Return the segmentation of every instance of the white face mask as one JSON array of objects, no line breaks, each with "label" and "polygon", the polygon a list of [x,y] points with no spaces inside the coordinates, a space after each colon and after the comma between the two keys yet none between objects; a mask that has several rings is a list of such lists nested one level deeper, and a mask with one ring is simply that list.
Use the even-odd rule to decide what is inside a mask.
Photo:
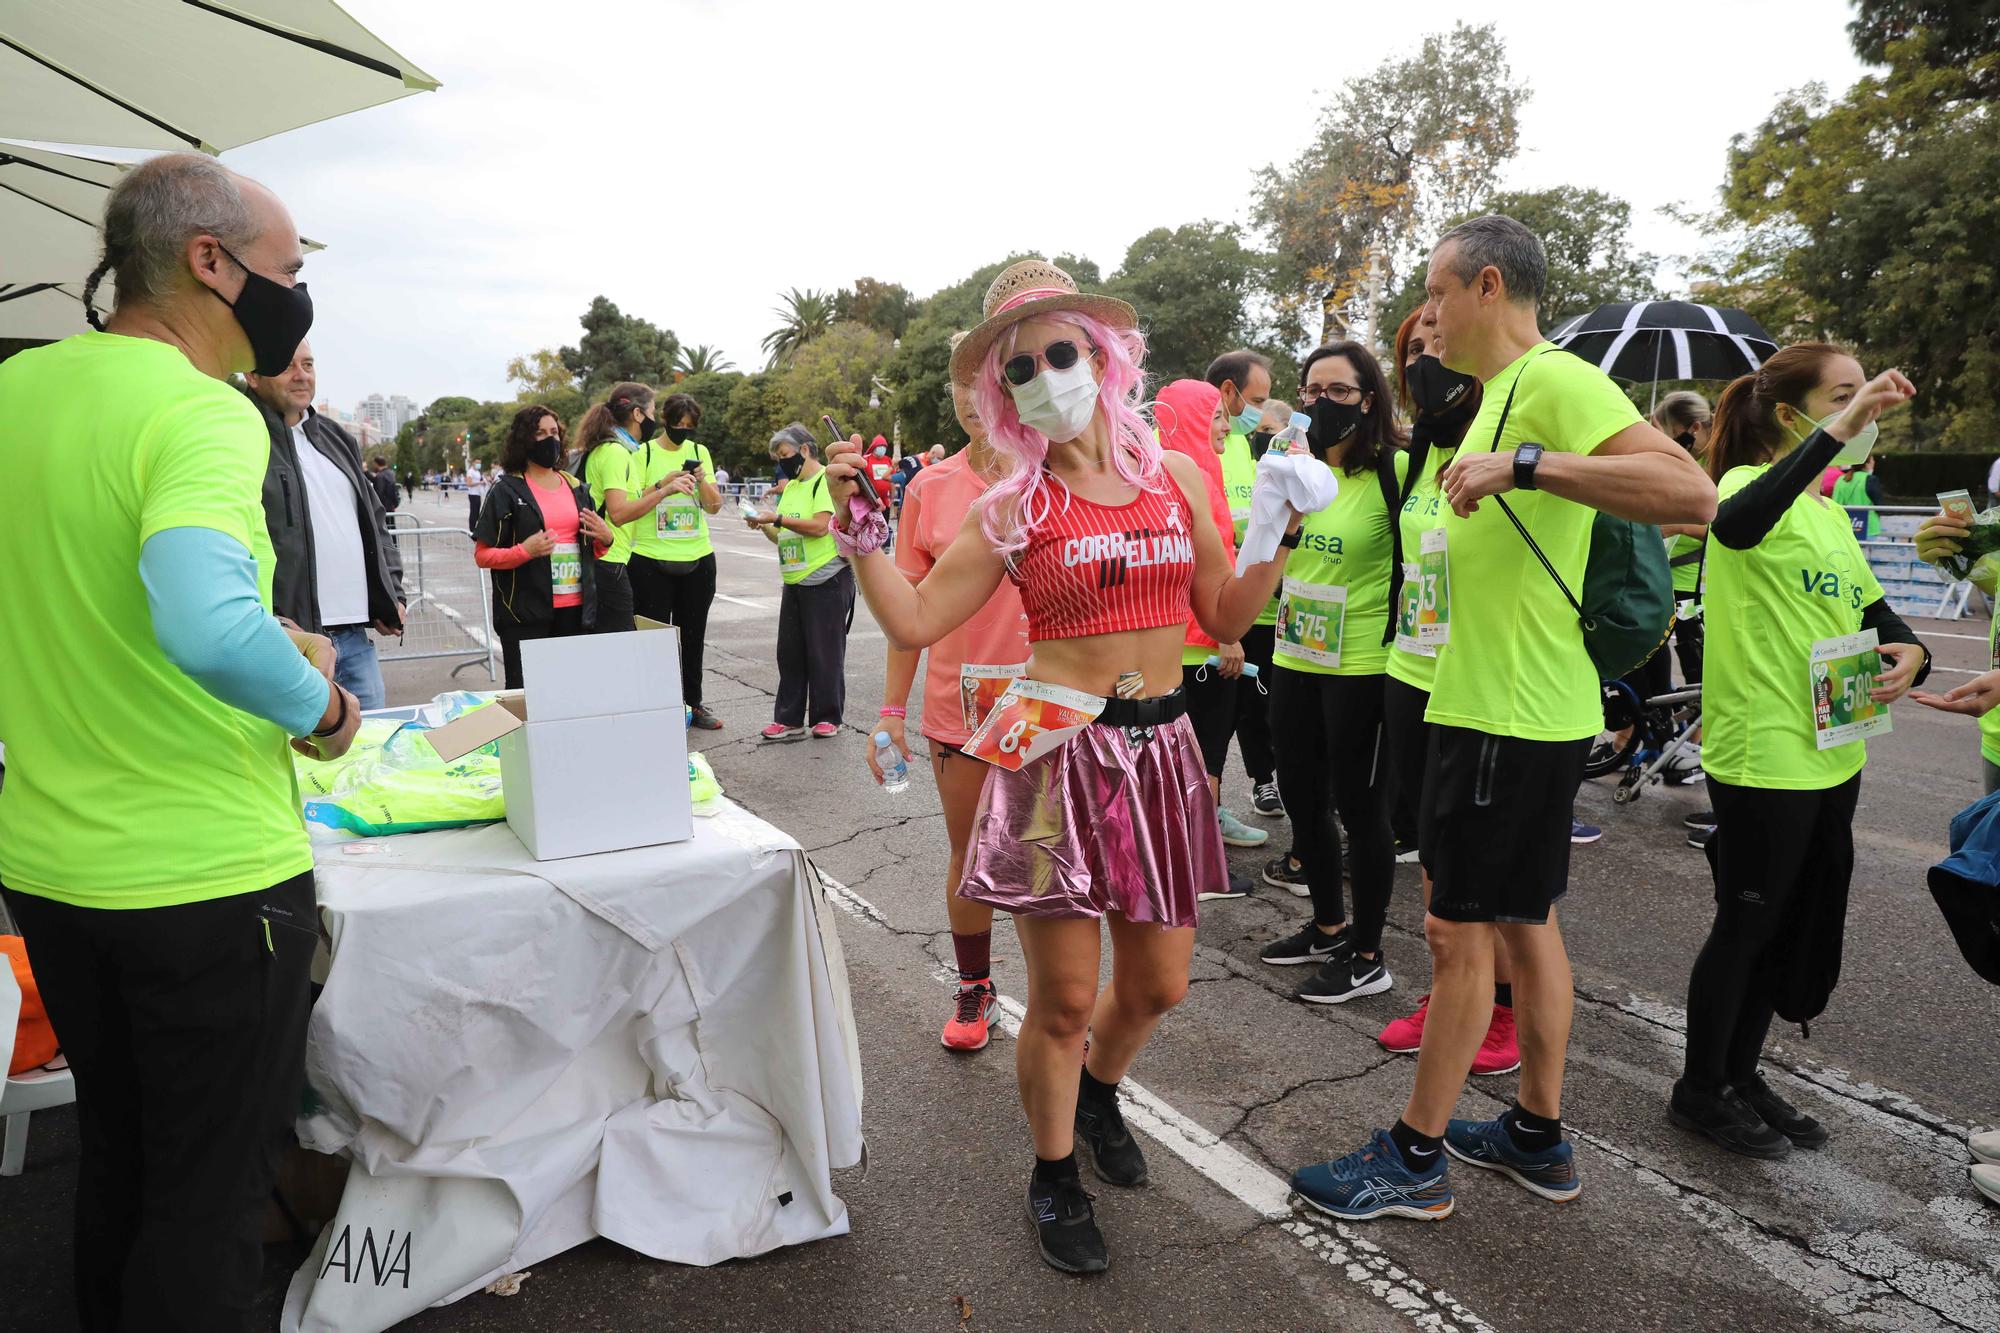
[{"label": "white face mask", "polygon": [[[1868,459],[1879,434],[1879,423],[1871,421],[1843,445],[1833,460],[1833,465],[1844,467],[1858,466]],[[1797,411],[1798,419],[1823,430],[1832,416],[1823,421],[1817,421],[1801,411]],[[1799,436],[1802,443],[1805,436]]]},{"label": "white face mask", "polygon": [[1066,443],[1077,439],[1089,424],[1096,408],[1098,386],[1087,358],[1081,358],[1067,370],[1046,369],[1025,386],[1008,386],[1023,424],[1042,433],[1052,442]]}]

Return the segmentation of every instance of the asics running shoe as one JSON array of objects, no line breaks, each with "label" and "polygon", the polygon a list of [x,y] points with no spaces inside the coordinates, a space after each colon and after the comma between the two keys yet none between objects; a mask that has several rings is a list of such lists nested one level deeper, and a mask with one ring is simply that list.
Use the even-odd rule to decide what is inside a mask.
[{"label": "asics running shoe", "polygon": [[1387,1131],[1378,1128],[1364,1147],[1333,1161],[1300,1168],[1291,1175],[1291,1189],[1308,1205],[1321,1213],[1347,1220],[1366,1220],[1382,1216],[1400,1216],[1426,1221],[1440,1221],[1452,1214],[1455,1204],[1442,1151],[1427,1171],[1413,1171],[1406,1163]]},{"label": "asics running shoe", "polygon": [[1450,1155],[1467,1164],[1500,1172],[1541,1197],[1562,1203],[1575,1199],[1581,1192],[1581,1182],[1575,1167],[1573,1150],[1569,1142],[1560,1142],[1547,1151],[1529,1152],[1518,1147],[1499,1118],[1489,1121],[1449,1120],[1443,1142]]}]

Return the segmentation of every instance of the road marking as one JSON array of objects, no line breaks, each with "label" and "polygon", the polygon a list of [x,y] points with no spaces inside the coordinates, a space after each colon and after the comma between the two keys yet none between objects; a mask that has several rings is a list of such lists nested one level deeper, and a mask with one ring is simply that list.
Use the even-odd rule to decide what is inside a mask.
[{"label": "road marking", "polygon": [[1977,636],[1940,631],[1928,631],[1921,637],[1934,638],[1951,638],[1983,643],[1988,642],[1988,637],[1981,635]]},{"label": "road marking", "polygon": [[756,610],[765,611],[771,609],[765,602],[741,598],[719,592],[715,594],[715,599]]},{"label": "road marking", "polygon": [[[1122,1106],[1129,1123],[1186,1162],[1195,1171],[1267,1220],[1281,1223],[1280,1229],[1349,1282],[1430,1333],[1494,1333],[1493,1326],[1442,1290],[1431,1287],[1350,1226],[1304,1217],[1291,1209],[1289,1183],[1222,1140],[1128,1077],[1120,1084]],[[886,916],[871,903],[815,866],[818,877],[829,898],[847,914],[885,929],[894,929]],[[1002,1031],[1015,1038],[1026,1009],[1011,996],[998,996]],[[956,985],[956,973],[940,969],[934,976]]]}]

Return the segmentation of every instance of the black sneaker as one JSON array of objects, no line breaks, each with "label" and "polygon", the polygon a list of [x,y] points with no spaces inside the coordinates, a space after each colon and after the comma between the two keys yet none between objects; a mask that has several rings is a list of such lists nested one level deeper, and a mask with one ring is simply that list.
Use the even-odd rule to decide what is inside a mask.
[{"label": "black sneaker", "polygon": [[1286,811],[1274,780],[1253,784],[1253,809],[1256,814],[1266,817],[1279,818],[1285,817]]},{"label": "black sneaker", "polygon": [[1716,825],[1716,817],[1712,809],[1705,809],[1686,815],[1683,820],[1684,826],[1692,830],[1712,830]]},{"label": "black sneaker", "polygon": [[1307,1003],[1322,1004],[1339,1004],[1355,998],[1381,993],[1391,989],[1394,980],[1386,967],[1385,958],[1379,954],[1375,959],[1366,959],[1350,951],[1346,957],[1333,959],[1321,965],[1296,991],[1296,998]]},{"label": "black sneaker", "polygon": [[1674,1083],[1669,1108],[1671,1121],[1682,1128],[1704,1135],[1726,1149],[1745,1156],[1769,1160],[1785,1157],[1792,1148],[1791,1140],[1770,1125],[1736,1089],[1726,1087],[1718,1091],[1699,1090],[1682,1079]]},{"label": "black sneaker", "polygon": [[1799,1111],[1772,1090],[1760,1074],[1737,1085],[1742,1097],[1768,1124],[1800,1148],[1818,1148],[1828,1140],[1828,1132],[1821,1122]]},{"label": "black sneaker", "polygon": [[1241,898],[1249,895],[1253,887],[1251,880],[1237,874],[1234,870],[1228,870],[1226,878],[1227,890],[1213,889],[1200,891],[1197,895],[1198,901]]},{"label": "black sneaker", "polygon": [[1093,1196],[1082,1188],[1079,1177],[1073,1175],[1048,1182],[1032,1177],[1028,1188],[1028,1217],[1035,1228],[1042,1258],[1052,1267],[1065,1272],[1083,1274],[1104,1272],[1109,1266],[1108,1253],[1101,1232],[1094,1221]]},{"label": "black sneaker", "polygon": [[1126,1126],[1115,1097],[1100,1104],[1080,1095],[1075,1115],[1075,1127],[1088,1149],[1096,1175],[1107,1183],[1127,1187],[1145,1184],[1148,1174],[1147,1163],[1141,1150]]},{"label": "black sneaker", "polygon": [[1301,928],[1292,934],[1264,946],[1259,953],[1260,962],[1277,965],[1319,964],[1352,955],[1352,948],[1346,930],[1330,935],[1319,930],[1313,921],[1308,920]]},{"label": "black sneaker", "polygon": [[1420,851],[1416,845],[1398,839],[1394,846],[1394,859],[1397,864],[1417,864],[1420,860]]},{"label": "black sneaker", "polygon": [[1262,882],[1271,886],[1285,889],[1299,897],[1310,897],[1310,890],[1303,867],[1288,855],[1281,855],[1268,861],[1262,866],[1261,876]]},{"label": "black sneaker", "polygon": [[1715,831],[1714,826],[1703,828],[1690,828],[1686,840],[1688,845],[1697,849],[1705,850]]}]

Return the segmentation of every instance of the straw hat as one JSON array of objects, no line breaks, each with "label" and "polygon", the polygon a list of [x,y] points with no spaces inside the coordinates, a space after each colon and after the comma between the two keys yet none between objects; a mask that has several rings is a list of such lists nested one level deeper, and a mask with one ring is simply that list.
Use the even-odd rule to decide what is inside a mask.
[{"label": "straw hat", "polygon": [[1137,328],[1136,313],[1128,303],[1113,297],[1079,293],[1071,276],[1047,260],[1021,260],[1002,271],[991,283],[983,301],[984,320],[970,331],[953,351],[950,367],[953,380],[968,384],[996,339],[1011,326],[1025,319],[1062,311],[1079,311],[1115,328]]}]

